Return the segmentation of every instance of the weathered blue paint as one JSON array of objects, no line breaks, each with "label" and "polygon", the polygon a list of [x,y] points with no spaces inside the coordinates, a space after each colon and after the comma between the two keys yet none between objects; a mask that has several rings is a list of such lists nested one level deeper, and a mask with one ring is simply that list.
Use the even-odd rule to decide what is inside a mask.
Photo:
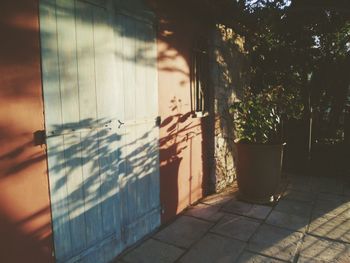
[{"label": "weathered blue paint", "polygon": [[56,262],[109,262],[126,247],[134,243],[160,225],[158,129],[154,123],[158,113],[156,51],[156,39],[152,13],[145,10],[143,5],[135,1],[114,1],[92,0],[86,1],[42,0],[40,6],[43,83],[50,186]]}]

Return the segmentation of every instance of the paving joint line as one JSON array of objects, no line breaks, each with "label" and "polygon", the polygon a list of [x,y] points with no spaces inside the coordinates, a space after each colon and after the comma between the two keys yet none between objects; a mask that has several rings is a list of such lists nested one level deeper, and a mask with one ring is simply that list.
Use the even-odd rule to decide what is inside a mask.
[{"label": "paving joint line", "polygon": [[[200,242],[205,235],[210,234],[215,234],[222,237],[228,238],[229,237],[213,232],[212,233],[212,229],[216,226],[217,226],[220,220],[216,221],[218,222],[211,222],[212,224],[201,237],[190,245],[185,251],[178,259],[174,261],[174,263],[178,263],[181,258],[183,258],[187,252],[189,252],[194,246]],[[247,245],[247,242],[237,239],[231,237],[230,239],[231,239],[242,242],[245,244],[242,250],[242,253]],[[240,255],[239,253],[239,256],[236,258],[238,259]]]},{"label": "paving joint line", "polygon": [[[271,208],[271,209],[268,213],[264,219],[260,220],[259,225],[248,239],[245,243],[246,243],[245,247],[242,251],[237,258],[237,260],[243,255],[245,250],[251,252],[255,252],[253,253],[259,254],[259,253],[249,250],[249,244],[251,240],[255,235],[261,228],[263,224],[267,224],[266,221],[271,214],[274,210],[281,199],[279,199]],[[286,185],[282,191],[281,195],[282,197],[287,188],[288,184],[286,184]],[[267,255],[262,254],[261,255],[265,256]],[[269,256],[268,256],[268,257],[273,258]],[[278,259],[277,257],[276,259]]]},{"label": "paving joint line", "polygon": [[284,262],[286,262],[290,263],[290,261],[282,259],[268,255],[264,254],[260,252],[258,252],[248,249],[244,250],[253,254],[259,255],[265,257],[277,260]]},{"label": "paving joint line", "polygon": [[305,239],[309,233],[309,230],[311,222],[312,222],[313,214],[315,210],[316,204],[318,198],[319,192],[315,193],[314,191],[313,193],[315,196],[312,203],[311,204],[311,209],[308,220],[308,223],[303,234],[302,233],[302,237],[298,243],[296,253],[293,262],[296,263],[298,262],[301,255],[301,252]]},{"label": "paving joint line", "polygon": [[320,239],[332,242],[336,242],[339,243],[346,245],[350,245],[350,242],[348,242],[343,240],[333,239],[325,236],[321,236],[310,233],[306,233],[306,235],[314,237]]}]

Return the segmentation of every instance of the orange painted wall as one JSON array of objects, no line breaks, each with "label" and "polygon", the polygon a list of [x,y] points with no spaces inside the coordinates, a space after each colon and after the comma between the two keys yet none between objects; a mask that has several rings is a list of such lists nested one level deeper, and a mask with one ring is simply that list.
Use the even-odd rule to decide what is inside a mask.
[{"label": "orange painted wall", "polygon": [[2,0],[0,10],[0,31],[1,35],[0,48],[0,262],[23,263],[29,263],[52,262],[52,248],[48,183],[45,148],[40,146],[35,146],[33,140],[33,132],[44,129],[44,123],[40,66],[39,30],[38,17],[38,0]]},{"label": "orange painted wall", "polygon": [[204,28],[192,18],[179,17],[172,19],[160,19],[158,36],[159,100],[159,110],[162,120],[160,131],[160,162],[161,202],[163,210],[162,219],[163,223],[172,219],[180,212],[188,206],[204,196],[207,190],[208,184],[208,160],[206,155],[205,136],[205,127],[211,118],[193,118],[191,114],[190,73],[190,56],[195,36],[199,32],[199,28]]}]

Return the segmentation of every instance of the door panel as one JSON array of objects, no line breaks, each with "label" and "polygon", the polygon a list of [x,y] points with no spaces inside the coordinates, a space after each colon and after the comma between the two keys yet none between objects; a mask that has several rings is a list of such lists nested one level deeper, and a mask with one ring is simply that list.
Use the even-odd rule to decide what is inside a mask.
[{"label": "door panel", "polygon": [[78,81],[79,109],[79,120],[96,119],[97,115],[96,94],[95,71],[95,61],[94,38],[94,10],[99,9],[91,5],[78,1],[76,1],[75,16],[76,47],[77,57],[78,61],[77,65],[78,73],[77,77]]},{"label": "door panel", "polygon": [[[79,108],[79,85],[77,76],[78,70],[77,60],[76,43],[75,17],[74,10],[74,1],[57,0],[56,15],[57,38],[58,48],[57,52],[59,64],[59,77],[60,93],[59,93],[61,101],[62,123],[63,125],[72,124],[78,124],[80,119],[79,116],[80,111]],[[54,37],[54,32],[52,32],[52,37]],[[53,125],[57,125],[57,123],[52,123]]]},{"label": "door panel", "polygon": [[[160,224],[159,217],[155,217],[154,213],[159,214],[160,207],[159,200],[159,180],[154,180],[154,177],[159,177],[158,140],[158,129],[155,125],[155,118],[158,113],[157,88],[156,56],[157,58],[154,28],[150,23],[124,15],[118,15],[118,19],[122,24],[124,31],[122,42],[123,66],[124,76],[134,76],[131,78],[124,78],[125,131],[125,159],[126,163],[125,174],[123,178],[122,198],[128,204],[123,209],[123,231],[126,244],[132,244]],[[156,104],[152,104],[155,100]]]},{"label": "door panel", "polygon": [[155,119],[158,113],[155,29],[152,24],[121,12],[117,0],[113,6],[112,1],[89,1],[43,0],[40,4],[40,11],[43,81],[48,160],[55,253],[57,262],[110,262],[121,250],[135,242],[160,225],[158,138],[158,128],[155,124]]}]

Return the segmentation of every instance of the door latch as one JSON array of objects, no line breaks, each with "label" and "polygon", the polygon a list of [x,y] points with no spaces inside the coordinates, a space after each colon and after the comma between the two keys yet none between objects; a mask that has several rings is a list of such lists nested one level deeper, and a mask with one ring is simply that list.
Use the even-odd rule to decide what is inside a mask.
[{"label": "door latch", "polygon": [[161,126],[161,116],[157,116],[155,120],[156,126],[159,127]]},{"label": "door latch", "polygon": [[46,137],[45,130],[38,130],[33,133],[33,142],[34,146],[41,146],[45,144],[46,142]]}]

